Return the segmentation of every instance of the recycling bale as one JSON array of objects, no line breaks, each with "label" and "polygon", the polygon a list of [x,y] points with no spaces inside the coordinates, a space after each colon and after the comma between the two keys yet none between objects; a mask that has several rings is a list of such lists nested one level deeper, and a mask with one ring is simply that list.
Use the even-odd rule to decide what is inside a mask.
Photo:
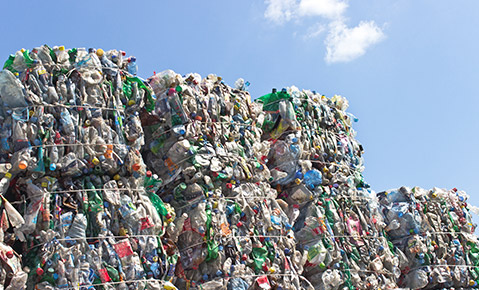
[{"label": "recycling bale", "polygon": [[296,217],[292,225],[297,242],[296,249],[302,252],[302,259],[299,263],[303,275],[318,289],[357,289],[397,288],[396,282],[400,272],[398,264],[389,248],[381,226],[382,214],[378,209],[378,202],[374,193],[362,177],[363,165],[363,148],[355,138],[356,134],[351,125],[358,119],[346,111],[348,104],[347,99],[336,95],[330,98],[310,90],[300,90],[293,86],[278,91],[274,88],[271,93],[258,98],[256,102],[263,105],[262,139],[271,141],[270,151],[265,159],[271,174],[270,185],[278,190],[278,196],[284,200]]},{"label": "recycling bale", "polygon": [[148,81],[156,96],[155,110],[149,111],[145,109],[140,113],[145,133],[145,144],[143,155],[148,167],[162,179],[163,183],[157,194],[176,209],[177,219],[171,224],[164,237],[168,244],[177,246],[171,254],[180,256],[177,264],[175,285],[182,289],[218,289],[222,287],[237,289],[254,287],[275,287],[284,289],[299,288],[305,283],[296,270],[297,261],[301,260],[301,255],[295,248],[296,243],[291,225],[292,216],[283,200],[278,200],[277,191],[268,184],[271,176],[265,159],[269,151],[270,141],[262,140],[263,132],[261,128],[264,114],[260,104],[253,102],[243,83],[239,80],[237,88],[228,87],[217,75],[209,75],[203,79],[197,74],[180,75],[168,70],[151,76]]},{"label": "recycling bale", "polygon": [[381,209],[384,214],[387,236],[400,260],[402,274],[398,282],[401,287],[426,289],[449,288],[476,288],[478,281],[478,239],[474,234],[475,226],[472,222],[470,208],[467,203],[468,196],[465,192],[454,189],[450,190],[435,188],[428,190],[417,187],[412,188],[403,187],[378,193]]},{"label": "recycling bale", "polygon": [[344,289],[397,289],[477,288],[479,248],[470,212],[479,213],[479,208],[469,205],[467,194],[459,190],[402,188],[375,193],[363,178],[364,152],[353,128],[357,118],[347,111],[349,101],[338,95],[329,98],[315,91],[301,90],[293,86],[271,92],[253,101],[247,90],[249,83],[240,78],[231,88],[218,76],[211,74],[203,78],[195,73],[180,75],[171,70],[160,72],[145,80],[137,76],[136,58],[117,50],[52,47],[44,45],[30,51],[22,49],[9,57],[0,73],[0,235],[0,289]]},{"label": "recycling bale", "polygon": [[0,257],[3,261],[1,275],[3,289],[91,289],[159,289],[164,284],[171,261],[167,261],[161,238],[169,221],[166,217],[175,211],[154,195],[160,182],[147,171],[140,152],[144,137],[138,110],[152,103],[152,92],[141,79],[134,75],[136,65],[133,58],[123,59],[124,51],[76,48],[68,50],[62,46],[50,48],[46,45],[28,51],[23,49],[10,56],[0,74],[0,128],[1,136],[0,161],[2,168],[0,187],[2,197]]}]

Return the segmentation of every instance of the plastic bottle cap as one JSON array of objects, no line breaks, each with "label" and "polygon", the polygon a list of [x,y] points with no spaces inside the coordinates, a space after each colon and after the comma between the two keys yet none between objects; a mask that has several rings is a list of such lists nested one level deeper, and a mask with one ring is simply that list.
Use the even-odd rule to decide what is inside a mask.
[{"label": "plastic bottle cap", "polygon": [[147,178],[148,177],[151,177],[152,176],[152,172],[148,170],[146,173]]},{"label": "plastic bottle cap", "polygon": [[139,171],[141,169],[141,165],[138,163],[136,163],[132,165],[132,169],[135,171]]},{"label": "plastic bottle cap", "polygon": [[94,165],[98,165],[100,162],[98,158],[94,157],[92,160],[92,162]]},{"label": "plastic bottle cap", "polygon": [[8,251],[6,254],[7,258],[9,259],[13,258],[14,254],[13,251]]},{"label": "plastic bottle cap", "polygon": [[49,167],[51,171],[55,171],[57,167],[55,163],[51,163]]},{"label": "plastic bottle cap", "polygon": [[44,270],[43,269],[39,267],[39,268],[36,269],[36,272],[38,276],[42,276],[44,274]]},{"label": "plastic bottle cap", "polygon": [[129,100],[128,105],[131,106],[135,104],[136,103],[135,100]]},{"label": "plastic bottle cap", "polygon": [[18,167],[19,165],[19,169],[24,170],[28,167],[28,163],[25,161],[20,161]]},{"label": "plastic bottle cap", "polygon": [[65,49],[65,47],[63,46],[61,46],[58,48],[60,51],[64,51]]},{"label": "plastic bottle cap", "polygon": [[103,49],[99,48],[100,49],[97,49],[96,53],[98,57],[102,57],[104,53]]},{"label": "plastic bottle cap", "polygon": [[114,175],[113,179],[116,181],[120,180],[121,178],[119,174],[115,174],[117,175]]}]

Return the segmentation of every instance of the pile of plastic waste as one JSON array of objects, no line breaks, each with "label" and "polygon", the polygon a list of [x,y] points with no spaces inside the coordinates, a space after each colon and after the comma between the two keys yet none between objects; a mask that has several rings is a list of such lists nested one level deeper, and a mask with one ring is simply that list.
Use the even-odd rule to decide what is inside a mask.
[{"label": "pile of plastic waste", "polygon": [[247,289],[252,285],[265,289],[272,287],[276,289],[300,289],[308,286],[309,282],[301,279],[296,266],[301,264],[301,253],[297,251],[292,226],[298,215],[298,208],[289,205],[283,200],[277,200],[278,192],[268,184],[274,179],[267,165],[271,142],[263,139],[262,123],[265,119],[261,104],[251,101],[249,94],[239,86],[235,89],[226,86],[215,74],[202,79],[195,73],[183,77],[171,71],[165,71],[147,79],[156,96],[155,110],[149,112],[143,110],[141,117],[145,133],[145,144],[144,156],[148,167],[163,180],[158,195],[175,208],[176,220],[170,224],[165,235],[165,243],[175,245],[174,252],[180,257],[176,267],[177,278],[175,284],[181,289],[223,289]]},{"label": "pile of plastic waste", "polygon": [[176,214],[182,218],[176,223],[172,243],[176,243],[180,258],[177,268],[180,288],[199,284],[206,289],[224,286],[234,289],[248,289],[252,284],[264,289],[307,289],[313,286],[335,290],[341,286],[367,288],[385,287],[396,288],[395,275],[401,274],[397,263],[390,262],[382,272],[383,262],[393,255],[381,230],[376,224],[379,217],[378,207],[362,178],[362,146],[354,139],[355,133],[351,126],[355,118],[345,112],[347,101],[337,95],[331,99],[310,91],[300,91],[294,87],[266,95],[252,103],[240,80],[234,90],[222,83],[220,78],[214,75],[201,79],[195,74],[180,76],[170,70],[152,76],[148,81],[157,97],[154,111],[142,114],[146,143],[144,156],[148,167],[164,181],[158,194],[175,208]]},{"label": "pile of plastic waste", "polygon": [[[145,283],[146,278],[160,278],[168,270],[161,239],[168,209],[154,193],[158,182],[148,175],[140,151],[145,139],[138,113],[150,93],[142,81],[130,73],[135,71],[133,58],[123,59],[122,52],[114,50],[76,49],[66,50],[62,47],[51,48],[45,45],[31,50],[22,50],[11,56],[0,73],[1,163],[10,170],[2,174],[1,186],[3,211],[1,217],[2,234],[1,253],[3,271],[0,276],[5,289],[22,289],[26,283],[28,289],[79,289],[78,285],[106,285],[101,289],[160,289],[160,283],[154,280]],[[17,253],[22,253],[22,260]]]},{"label": "pile of plastic waste", "polygon": [[204,78],[194,73],[182,76],[168,69],[145,80],[137,76],[136,60],[119,50],[51,48],[45,45],[31,50],[22,50],[9,57],[0,74],[0,233],[1,289],[381,289],[409,288],[422,289],[477,287],[479,280],[479,249],[465,193],[457,190],[402,188],[376,194],[363,179],[363,149],[352,126],[357,119],[347,111],[348,101],[340,96],[326,97],[316,92],[292,87],[276,90],[253,101],[247,90],[249,84],[240,78],[232,89],[214,74]]},{"label": "pile of plastic waste", "polygon": [[387,236],[391,243],[396,258],[399,262],[402,274],[397,281],[400,286],[413,289],[462,288],[472,287],[477,289],[479,274],[479,252],[477,236],[473,235],[475,227],[472,223],[472,219],[466,202],[468,197],[465,193],[456,189],[448,190],[436,188],[429,190],[418,188],[410,189],[403,187],[399,189],[378,193],[380,209],[383,214],[386,225]]}]

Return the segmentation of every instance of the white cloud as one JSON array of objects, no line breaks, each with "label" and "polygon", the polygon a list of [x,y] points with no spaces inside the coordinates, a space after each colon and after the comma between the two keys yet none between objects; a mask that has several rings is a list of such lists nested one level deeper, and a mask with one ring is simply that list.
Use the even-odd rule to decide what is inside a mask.
[{"label": "white cloud", "polygon": [[357,27],[349,28],[341,21],[336,21],[330,24],[330,31],[325,41],[327,53],[326,54],[325,59],[327,63],[342,62],[349,62],[365,54],[367,49],[380,41],[384,38],[384,34],[381,29],[376,25],[374,21],[361,21]]},{"label": "white cloud", "polygon": [[349,5],[345,2],[340,0],[301,0],[299,4],[298,13],[303,16],[319,16],[330,19],[336,19],[341,17]]},{"label": "white cloud", "polygon": [[[342,62],[347,62],[355,59],[365,54],[368,48],[384,39],[384,34],[381,28],[376,25],[374,21],[362,21],[355,27],[349,28],[345,23],[345,14],[348,7],[347,0],[265,0],[267,7],[264,14],[265,18],[280,24],[296,19],[299,24],[304,17],[317,17],[328,22],[329,33],[325,40],[326,48],[326,54],[325,59],[327,63]],[[326,30],[324,21],[311,26],[303,37],[305,39],[317,38]]]},{"label": "white cloud", "polygon": [[264,15],[267,19],[271,20],[277,23],[283,23],[289,21],[294,16],[296,8],[296,0],[266,0],[267,5],[268,5]]},{"label": "white cloud", "polygon": [[308,39],[312,39],[316,38],[320,35],[326,30],[326,26],[324,24],[320,23],[316,23],[316,24],[310,27],[309,28],[306,34],[307,35],[304,35],[303,39],[307,40]]}]

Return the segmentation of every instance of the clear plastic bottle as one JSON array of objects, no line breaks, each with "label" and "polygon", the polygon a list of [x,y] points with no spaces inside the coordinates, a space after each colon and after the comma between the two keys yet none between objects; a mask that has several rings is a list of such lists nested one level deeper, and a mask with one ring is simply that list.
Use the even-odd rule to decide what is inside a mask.
[{"label": "clear plastic bottle", "polygon": [[69,111],[65,108],[63,108],[60,114],[60,122],[63,127],[63,130],[66,135],[70,135],[70,136],[75,134],[75,124],[74,124],[71,116]]},{"label": "clear plastic bottle", "polygon": [[136,75],[138,71],[138,67],[136,63],[136,58],[133,56],[128,59],[127,69],[129,73],[135,76],[137,76]]},{"label": "clear plastic bottle", "polygon": [[60,46],[58,47],[54,47],[53,49],[56,55],[57,61],[57,65],[58,63],[61,67],[68,68],[70,64],[69,60],[69,56],[64,46]]},{"label": "clear plastic bottle", "polygon": [[24,215],[25,219],[25,223],[20,230],[25,234],[30,234],[34,232],[37,225],[38,219],[38,215],[42,206],[42,202],[45,197],[46,192],[42,189],[37,186],[30,180],[27,183],[27,188],[26,188],[30,202]]},{"label": "clear plastic bottle", "polygon": [[74,239],[79,239],[84,238],[86,237],[87,219],[85,215],[81,213],[78,213],[74,218],[74,219],[70,228],[68,231],[67,236]]}]

